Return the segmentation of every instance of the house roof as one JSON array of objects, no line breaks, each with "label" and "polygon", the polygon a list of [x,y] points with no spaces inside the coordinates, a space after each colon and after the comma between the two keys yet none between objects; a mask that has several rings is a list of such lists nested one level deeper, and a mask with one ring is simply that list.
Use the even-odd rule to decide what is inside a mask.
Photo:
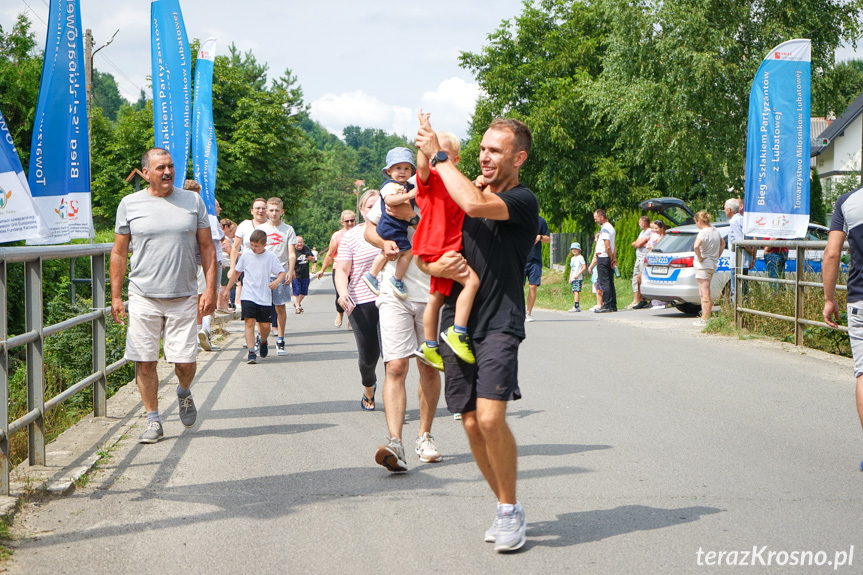
[{"label": "house roof", "polygon": [[811,147],[811,156],[816,156],[822,153],[826,148],[830,146],[837,137],[844,135],[844,131],[863,113],[863,93],[861,93],[852,103],[841,116],[833,122],[817,136],[816,140]]}]

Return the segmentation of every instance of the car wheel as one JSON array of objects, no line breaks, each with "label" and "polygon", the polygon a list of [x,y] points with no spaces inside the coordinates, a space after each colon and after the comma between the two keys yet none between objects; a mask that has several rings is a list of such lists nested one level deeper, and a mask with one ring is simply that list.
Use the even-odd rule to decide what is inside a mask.
[{"label": "car wheel", "polygon": [[699,305],[686,302],[682,302],[680,303],[673,303],[674,307],[679,311],[686,314],[693,315],[697,315],[701,310],[701,306]]}]

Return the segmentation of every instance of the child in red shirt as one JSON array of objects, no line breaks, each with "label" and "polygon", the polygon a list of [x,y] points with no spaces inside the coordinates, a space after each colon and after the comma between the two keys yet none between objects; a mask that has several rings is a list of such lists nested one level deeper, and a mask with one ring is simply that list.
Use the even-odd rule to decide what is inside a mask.
[{"label": "child in red shirt", "polygon": [[[462,250],[462,225],[465,213],[451,197],[438,173],[421,151],[417,152],[417,190],[416,201],[422,217],[413,237],[413,254],[427,262],[437,261],[445,252]],[[439,352],[437,336],[439,314],[445,297],[451,294],[453,279],[432,276],[430,280],[430,294],[423,318],[425,342],[414,352],[422,362],[443,371],[443,362]],[[475,359],[468,343],[467,326],[470,313],[479,285],[479,279],[473,269],[469,268],[469,276],[460,282],[464,286],[456,301],[455,312],[455,324],[439,334],[462,361],[473,364]],[[460,143],[456,136],[447,132],[439,132],[438,137],[443,151],[456,166],[459,161]],[[419,113],[420,124],[428,123],[429,114]]]}]

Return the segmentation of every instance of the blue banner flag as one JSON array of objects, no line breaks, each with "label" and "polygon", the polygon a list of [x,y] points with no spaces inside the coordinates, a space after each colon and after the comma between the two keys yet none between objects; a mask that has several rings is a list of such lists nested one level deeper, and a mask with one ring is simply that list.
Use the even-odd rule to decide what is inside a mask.
[{"label": "blue banner flag", "polygon": [[811,42],[807,39],[796,39],[780,44],[769,53],[758,68],[750,94],[747,147],[744,213],[744,234],[779,239],[805,237],[809,219],[810,197],[810,148]]},{"label": "blue banner flag", "polygon": [[6,242],[47,237],[51,233],[34,202],[12,137],[1,111],[0,114],[0,242]]},{"label": "blue banner flag", "polygon": [[50,235],[40,240],[29,239],[27,244],[54,244],[67,242],[73,238],[90,238],[94,237],[91,211],[88,129],[85,86],[83,41],[81,28],[79,0],[50,0],[48,26],[39,93],[35,115],[28,178],[30,191],[39,210],[50,230]]},{"label": "blue banner flag", "polygon": [[175,167],[175,187],[182,188],[186,178],[189,155],[191,128],[191,101],[190,54],[184,22],[178,0],[151,0],[151,55],[155,146],[170,151]]},{"label": "blue banner flag", "polygon": [[216,136],[213,122],[212,99],[212,87],[216,42],[215,38],[209,38],[203,42],[198,53],[195,65],[194,107],[193,120],[193,167],[194,179],[202,186],[201,195],[205,202],[210,220],[213,239],[221,239],[221,232],[215,206],[216,172],[218,158]]}]

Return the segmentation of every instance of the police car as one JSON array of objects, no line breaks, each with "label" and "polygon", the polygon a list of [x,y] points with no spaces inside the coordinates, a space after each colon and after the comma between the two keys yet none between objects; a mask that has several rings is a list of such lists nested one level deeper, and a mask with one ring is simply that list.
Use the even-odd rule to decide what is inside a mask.
[{"label": "police car", "polygon": [[[669,228],[647,256],[642,277],[641,292],[646,299],[670,303],[681,312],[695,314],[701,311],[700,295],[695,275],[693,246],[699,230],[693,223],[693,213],[681,200],[674,198],[659,198],[642,202],[638,205],[643,210],[662,214],[678,227]],[[726,247],[719,259],[717,269],[711,281],[711,296],[714,302],[730,294],[730,284],[733,252]],[[822,251],[807,250],[806,271],[821,272]],[[827,227],[809,223],[806,240],[826,241],[829,231]],[[759,249],[754,269],[750,273],[767,275],[763,257],[763,251]],[[785,270],[787,274],[796,272],[796,250],[790,250]],[[727,221],[712,223],[724,238],[727,246],[730,227]]]}]

